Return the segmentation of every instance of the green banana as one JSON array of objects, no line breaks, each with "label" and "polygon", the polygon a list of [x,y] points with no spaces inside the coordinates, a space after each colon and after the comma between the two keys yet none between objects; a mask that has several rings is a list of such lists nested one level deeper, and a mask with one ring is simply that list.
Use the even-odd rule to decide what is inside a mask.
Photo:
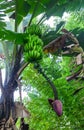
[{"label": "green banana", "polygon": [[[25,61],[34,62],[37,60],[40,60],[42,57],[43,53],[42,49],[43,43],[43,41],[39,38],[40,37],[35,34],[31,35],[29,34],[27,38],[28,42],[24,45],[24,57]],[[36,31],[37,31],[37,30],[36,29]]]},{"label": "green banana", "polygon": [[32,35],[35,34],[39,36],[40,38],[42,34],[40,27],[38,26],[40,25],[36,25],[34,24],[30,26],[29,26],[26,31],[27,33]]}]

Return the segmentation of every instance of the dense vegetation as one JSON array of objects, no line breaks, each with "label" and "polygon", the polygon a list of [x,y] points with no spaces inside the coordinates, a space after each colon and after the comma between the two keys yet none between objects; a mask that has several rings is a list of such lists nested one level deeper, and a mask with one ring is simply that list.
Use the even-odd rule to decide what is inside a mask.
[{"label": "dense vegetation", "polygon": [[[20,93],[20,102],[22,103],[23,102],[31,115],[29,119],[26,119],[26,121],[29,125],[29,130],[62,130],[60,129],[66,130],[70,129],[71,130],[78,129],[83,130],[84,126],[84,120],[83,116],[84,112],[83,105],[84,86],[83,88],[84,68],[83,62],[84,60],[84,53],[83,51],[84,47],[83,43],[84,39],[83,34],[84,36],[84,8],[83,10],[84,5],[84,1],[76,0],[72,1],[68,0],[60,0],[56,1],[46,0],[41,1],[37,0],[32,1],[30,0],[5,0],[1,0],[0,3],[0,48],[0,58],[1,62],[0,71],[0,85],[2,93],[0,100],[0,120],[1,124],[0,127],[4,130],[7,126],[2,124],[3,119],[5,119],[4,122],[9,124],[8,126],[12,128],[16,130],[13,123],[16,119],[15,114],[15,107],[14,94],[15,90],[19,89]],[[49,26],[45,25],[45,21],[49,19],[52,16],[56,18],[54,22],[54,27],[52,28]],[[26,98],[22,101],[20,87],[21,83],[25,92],[26,91],[29,98]],[[58,109],[54,106],[57,105],[55,101],[60,105],[62,104],[63,113],[61,113],[61,108],[59,114]],[[64,20],[62,17],[65,11],[70,14],[69,18]],[[5,78],[3,82],[2,71],[3,67],[5,71]],[[39,14],[41,16],[39,20],[38,18]],[[22,130],[27,129],[21,128]],[[10,122],[12,118],[12,123]]]}]

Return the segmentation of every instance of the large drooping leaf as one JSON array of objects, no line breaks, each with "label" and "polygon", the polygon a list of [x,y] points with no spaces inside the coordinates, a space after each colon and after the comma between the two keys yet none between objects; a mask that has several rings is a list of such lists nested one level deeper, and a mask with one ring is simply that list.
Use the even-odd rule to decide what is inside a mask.
[{"label": "large drooping leaf", "polygon": [[57,0],[50,1],[52,0],[48,0],[44,1],[46,0],[41,1],[37,0],[38,1],[34,0],[34,1],[27,0],[28,4],[30,4],[31,7],[29,11],[33,16],[34,17],[35,17],[42,13],[45,13],[45,17],[46,15],[47,17],[48,18],[53,15],[62,16],[63,12],[64,12],[64,8],[61,7],[63,6],[58,5],[59,3],[55,1]]},{"label": "large drooping leaf", "polygon": [[[38,2],[38,5],[35,11],[35,16],[40,14],[41,13],[45,12],[49,18],[51,15],[55,15],[60,16],[58,15],[62,16],[63,12],[66,10],[67,11],[71,11],[73,8],[74,10],[80,7],[81,8],[82,7],[84,3],[83,0],[79,1],[81,0],[73,0],[75,1],[71,0],[73,1],[68,0],[64,0],[60,1],[62,0],[55,1],[57,0],[50,1],[52,0],[39,0],[41,1],[36,0],[30,1],[32,0],[27,0],[27,1],[30,5],[31,6],[30,10],[31,14],[33,12],[36,5]],[[75,5],[75,9],[74,7]]]},{"label": "large drooping leaf", "polygon": [[31,14],[33,19],[35,17],[42,13],[45,13],[45,17],[46,15],[48,19],[51,16],[62,16],[64,11],[66,10],[67,11],[78,9],[80,6],[80,8],[83,7],[84,3],[83,0],[79,1],[81,0],[76,0],[72,1],[66,0],[60,1],[62,0],[55,1],[57,0],[50,1],[52,0],[32,0],[34,1],[29,0],[25,1],[27,0],[20,0],[12,1],[14,0],[8,1],[4,1],[6,0],[2,1],[2,0],[0,2],[0,10],[3,10],[4,13],[10,13],[8,12],[14,13],[16,18],[17,24],[18,25],[27,14]]},{"label": "large drooping leaf", "polygon": [[17,25],[19,25],[19,24],[23,18],[24,17],[28,14],[30,7],[28,3],[26,1],[22,0],[21,1],[19,0],[15,0],[17,1],[10,0],[12,1],[5,1],[1,2],[0,0],[0,11],[1,9],[4,13],[8,14],[6,13],[13,13],[10,15],[15,14],[14,20],[16,16]]},{"label": "large drooping leaf", "polygon": [[84,30],[80,32],[78,38],[80,42],[80,44],[83,48],[84,50]]},{"label": "large drooping leaf", "polygon": [[22,44],[25,36],[26,35],[22,33],[18,33],[8,30],[4,29],[0,29],[0,38],[2,41],[6,41],[4,40],[15,42],[17,44]]},{"label": "large drooping leaf", "polygon": [[66,11],[72,11],[79,10],[84,7],[84,0],[70,0],[72,1],[68,0],[68,5],[67,3]]},{"label": "large drooping leaf", "polygon": [[14,11],[15,7],[15,1],[11,1],[13,0],[9,1],[5,1],[1,2],[0,0],[0,10],[1,10],[6,13],[8,13]]},{"label": "large drooping leaf", "polygon": [[60,34],[57,32],[60,31],[60,30],[63,26],[65,23],[66,22],[62,21],[60,22],[56,25],[56,29],[54,30],[52,30],[48,32],[43,34],[42,39],[44,43],[44,45],[48,44],[49,42],[57,38]]},{"label": "large drooping leaf", "polygon": [[22,0],[16,0],[15,7],[15,16],[17,18],[15,18],[18,26],[21,21],[22,21],[23,17],[24,17],[28,14],[30,7],[30,6],[26,1]]},{"label": "large drooping leaf", "polygon": [[72,32],[77,38],[81,47],[84,49],[84,29],[82,28],[78,28],[80,27],[76,28],[69,31]]},{"label": "large drooping leaf", "polygon": [[[9,1],[7,2],[3,0],[0,0],[0,28],[2,28],[6,26],[5,20],[4,19],[6,15],[6,11],[10,8],[10,13],[11,12],[14,4],[14,1],[10,1],[10,2]],[[10,7],[11,7],[11,8]]]}]

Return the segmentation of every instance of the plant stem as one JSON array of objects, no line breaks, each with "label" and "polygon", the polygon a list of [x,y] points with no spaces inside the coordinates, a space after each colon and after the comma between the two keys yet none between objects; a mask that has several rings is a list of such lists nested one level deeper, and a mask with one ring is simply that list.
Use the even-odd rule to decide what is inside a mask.
[{"label": "plant stem", "polygon": [[58,93],[56,88],[54,84],[53,83],[45,73],[39,64],[37,63],[35,66],[35,67],[38,71],[38,72],[42,74],[43,76],[47,81],[50,85],[53,91],[54,95],[54,99],[58,99]]}]

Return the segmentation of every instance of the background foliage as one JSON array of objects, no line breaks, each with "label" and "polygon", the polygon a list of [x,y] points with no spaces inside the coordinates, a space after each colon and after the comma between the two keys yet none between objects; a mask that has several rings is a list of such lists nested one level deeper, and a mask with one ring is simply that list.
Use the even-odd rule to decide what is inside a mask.
[{"label": "background foliage", "polygon": [[[53,77],[53,75],[49,75],[51,76],[51,80],[52,78],[54,83],[55,84],[59,94],[59,99],[62,101],[63,105],[63,115],[60,117],[58,117],[49,104],[48,101],[49,98],[53,98],[53,94],[51,89],[48,84],[42,76],[38,74],[36,70],[31,69],[31,65],[27,68],[31,70],[25,70],[23,74],[24,75],[23,78],[27,83],[31,84],[31,88],[35,90],[29,91],[28,92],[29,97],[30,95],[30,99],[29,103],[25,98],[25,102],[28,109],[31,113],[31,118],[29,123],[30,125],[30,129],[40,129],[44,130],[55,129],[59,130],[64,129],[76,129],[83,128],[83,116],[84,112],[83,107],[83,101],[81,100],[82,96],[83,98],[84,90],[80,91],[77,95],[73,95],[74,91],[81,86],[83,86],[84,82],[82,81],[72,81],[68,83],[66,80],[66,76],[70,74],[70,67],[68,66],[71,60],[71,58],[65,57],[63,57],[63,59],[61,62],[61,63],[56,63],[55,59],[53,65],[58,64],[57,67],[60,64],[61,72],[58,73],[58,78],[56,75],[53,80]],[[48,65],[49,67],[50,62],[49,60]],[[51,70],[50,69],[46,71],[48,72],[47,73]],[[27,90],[28,88],[29,87],[25,88]],[[57,73],[57,71],[54,72]]]},{"label": "background foliage", "polygon": [[[6,73],[6,78],[8,78],[9,80],[10,74],[11,69],[12,71],[14,61],[15,61],[18,48],[21,46],[24,41],[26,36],[25,29],[31,25],[33,23],[39,24],[41,26],[42,30],[42,39],[45,45],[62,34],[61,29],[65,28],[74,33],[77,38],[78,38],[80,45],[84,48],[83,42],[84,40],[84,11],[83,9],[84,5],[84,1],[82,0],[76,0],[72,1],[68,0],[58,0],[56,3],[56,0],[50,1],[52,0],[43,0],[41,1],[37,0],[30,1],[32,0],[17,0],[13,1],[13,0],[9,1],[1,0],[0,3],[0,37],[1,41],[0,54],[4,54],[5,58],[4,62]],[[56,114],[52,109],[48,102],[48,99],[51,98],[53,99],[53,94],[52,90],[49,85],[43,77],[42,75],[37,72],[34,68],[33,64],[29,64],[22,74],[22,80],[24,88],[24,91],[26,91],[29,98],[31,99],[29,101],[26,97],[23,102],[31,113],[31,117],[26,122],[30,123],[29,124],[30,130],[55,130],[68,129],[72,130],[77,129],[83,130],[84,126],[84,119],[83,115],[84,113],[83,104],[83,100],[80,99],[83,98],[84,93],[84,89],[83,89],[76,94],[75,95],[73,94],[76,89],[83,86],[84,83],[83,80],[74,80],[70,82],[66,82],[66,77],[71,74],[71,71],[75,71],[73,69],[73,64],[69,64],[72,62],[73,58],[74,57],[62,56],[59,52],[52,55],[49,54],[45,55],[44,53],[43,59],[40,63],[43,69],[48,76],[54,83],[58,91],[59,99],[62,101],[63,105],[63,114],[60,118]],[[56,20],[54,26],[54,28],[50,28],[49,26],[45,26],[44,22],[50,18],[52,16],[56,16]],[[65,11],[71,14],[67,21],[62,18],[63,14]],[[42,15],[41,19],[38,21],[37,17],[39,16],[37,15]],[[8,18],[8,22],[4,20],[4,16]],[[57,18],[61,20],[57,21]],[[23,61],[23,56],[22,59]]]}]

